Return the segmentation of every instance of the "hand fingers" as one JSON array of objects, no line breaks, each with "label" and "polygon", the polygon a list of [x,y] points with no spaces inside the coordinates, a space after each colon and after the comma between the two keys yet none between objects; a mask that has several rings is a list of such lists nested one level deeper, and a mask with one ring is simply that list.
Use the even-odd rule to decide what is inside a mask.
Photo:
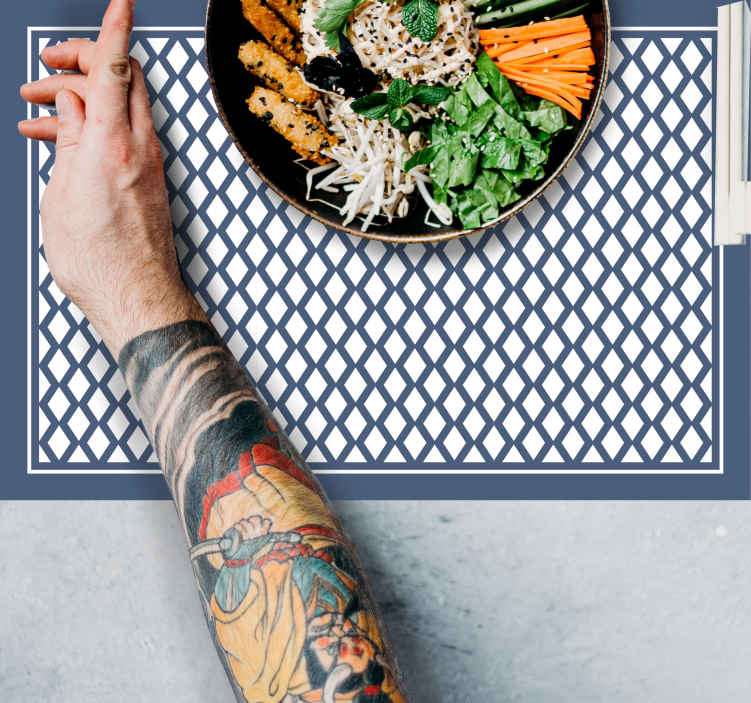
[{"label": "hand fingers", "polygon": [[133,0],[111,0],[102,22],[102,28],[98,38],[95,56],[90,72],[90,86],[87,103],[88,116],[94,124],[117,128],[129,125],[128,96],[131,78],[131,66],[128,50],[133,12]]},{"label": "hand fingers", "polygon": [[55,116],[43,117],[35,119],[25,120],[18,123],[18,130],[24,136],[31,139],[46,141],[55,142],[57,138],[58,126],[58,118]]},{"label": "hand fingers", "polygon": [[46,47],[41,53],[41,58],[48,67],[59,70],[76,70],[88,75],[92,64],[96,47],[95,43],[87,39],[77,38],[59,44]]},{"label": "hand fingers", "polygon": [[85,106],[83,100],[75,93],[64,89],[56,97],[58,124],[56,146],[56,165],[67,158],[67,155],[74,151],[78,146],[80,137],[85,121]]},{"label": "hand fingers", "polygon": [[142,69],[137,60],[131,58],[131,70],[132,76],[129,97],[129,111],[131,127],[135,133],[144,136],[150,135],[153,130],[153,120],[148,93]]},{"label": "hand fingers", "polygon": [[85,99],[87,78],[83,75],[61,73],[63,74],[55,74],[31,83],[21,86],[20,93],[22,98],[29,102],[37,104],[53,103],[57,94],[62,90],[67,89],[77,93],[81,98]]}]

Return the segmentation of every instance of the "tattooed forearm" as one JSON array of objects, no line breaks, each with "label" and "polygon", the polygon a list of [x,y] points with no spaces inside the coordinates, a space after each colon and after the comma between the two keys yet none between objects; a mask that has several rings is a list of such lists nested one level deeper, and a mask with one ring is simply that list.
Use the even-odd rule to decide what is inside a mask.
[{"label": "tattooed forearm", "polygon": [[138,404],[182,520],[209,627],[239,701],[253,703],[405,703],[396,669],[354,554],[316,480],[276,425],[246,376],[214,331],[207,324],[187,321],[137,337],[120,353],[120,366]]}]

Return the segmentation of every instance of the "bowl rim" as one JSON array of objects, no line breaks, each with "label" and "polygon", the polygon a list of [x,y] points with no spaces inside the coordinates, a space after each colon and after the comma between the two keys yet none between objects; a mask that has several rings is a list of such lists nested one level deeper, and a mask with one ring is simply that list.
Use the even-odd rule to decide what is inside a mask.
[{"label": "bowl rim", "polygon": [[514,204],[512,208],[490,223],[477,228],[467,229],[453,229],[441,232],[417,234],[413,233],[383,233],[376,231],[364,231],[335,221],[315,211],[309,206],[291,198],[269,179],[244,146],[230,123],[218,94],[213,71],[212,51],[208,38],[210,18],[214,4],[226,0],[207,0],[204,27],[204,41],[207,71],[213,100],[220,118],[231,139],[249,165],[261,180],[286,202],[327,227],[367,239],[399,244],[432,243],[443,242],[483,232],[498,226],[519,213],[526,207],[541,196],[560,176],[580,150],[584,141],[589,135],[600,108],[608,78],[611,42],[611,22],[609,0],[600,0],[603,8],[603,59],[597,91],[593,98],[592,108],[575,141],[567,155],[558,166],[537,188]]}]

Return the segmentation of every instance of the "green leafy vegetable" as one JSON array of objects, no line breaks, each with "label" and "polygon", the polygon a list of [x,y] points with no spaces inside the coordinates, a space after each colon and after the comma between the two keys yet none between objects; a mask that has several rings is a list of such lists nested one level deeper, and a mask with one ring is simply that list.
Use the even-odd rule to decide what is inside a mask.
[{"label": "green leafy vegetable", "polygon": [[420,39],[425,42],[429,42],[436,36],[438,28],[438,4],[433,0],[409,0],[404,6],[402,12],[402,23],[411,35]]},{"label": "green leafy vegetable", "polygon": [[[476,71],[438,103],[446,116],[434,118],[429,128],[423,130],[430,145],[414,154],[404,163],[405,172],[419,165],[429,164],[433,199],[440,203],[447,203],[465,228],[480,227],[498,218],[502,210],[522,197],[516,187],[544,178],[553,137],[567,127],[565,112],[554,104],[531,95],[518,93],[486,54],[481,54],[477,61]],[[400,86],[398,95],[406,95]]]},{"label": "green leafy vegetable", "polygon": [[483,51],[478,57],[476,61],[476,74],[477,78],[483,87],[488,88],[495,99],[500,102],[500,79],[502,75],[500,71],[490,57]]},{"label": "green leafy vegetable", "polygon": [[539,166],[547,161],[548,155],[548,149],[532,139],[523,139],[519,142],[526,162],[531,167]]},{"label": "green leafy vegetable", "polygon": [[529,110],[522,113],[523,118],[532,126],[536,127],[550,135],[554,135],[563,130],[567,125],[567,120],[565,111],[559,106],[547,100],[542,99],[537,110]]},{"label": "green leafy vegetable", "polygon": [[512,170],[516,169],[519,163],[522,147],[521,142],[503,137],[497,130],[490,130],[481,135],[478,140],[478,144],[482,155],[481,160],[481,164],[483,168],[494,168]]},{"label": "green leafy vegetable", "polygon": [[508,137],[514,139],[531,139],[532,136],[528,129],[522,123],[511,116],[499,105],[497,105],[493,119],[494,125],[504,133]]},{"label": "green leafy vegetable", "polygon": [[466,132],[460,131],[452,137],[449,147],[449,170],[448,187],[454,187],[462,185],[467,186],[471,185],[473,181],[479,158],[479,150],[467,137]]},{"label": "green leafy vegetable", "polygon": [[406,160],[403,166],[405,172],[421,165],[428,165],[432,183],[432,197],[437,203],[446,203],[466,228],[480,227],[498,218],[502,209],[521,198],[517,187],[544,178],[552,140],[555,135],[568,128],[564,111],[553,103],[515,90],[486,54],[480,54],[475,72],[456,88],[450,89],[440,86],[411,86],[404,80],[393,81],[387,94],[375,94],[354,102],[352,108],[368,116],[387,116],[395,128],[406,132],[414,128],[412,116],[405,106],[410,103],[439,105],[444,115],[433,119],[427,127],[420,127],[430,144]]},{"label": "green leafy vegetable", "polygon": [[438,147],[430,146],[414,153],[403,165],[403,171],[406,173],[417,166],[431,163],[435,157]]},{"label": "green leafy vegetable", "polygon": [[525,159],[521,159],[519,167],[513,170],[502,169],[501,172],[506,180],[514,186],[518,185],[526,180],[538,181],[544,177],[544,169],[541,165],[533,166],[525,161]]},{"label": "green leafy vegetable", "polygon": [[438,105],[449,97],[453,92],[451,88],[444,86],[419,85],[411,87],[411,102],[421,105]]},{"label": "green leafy vegetable", "polygon": [[351,13],[359,5],[362,0],[326,0],[325,5],[319,12],[314,23],[315,27],[325,34],[324,36],[327,46],[332,49],[339,51],[339,34],[345,26]]},{"label": "green leafy vegetable", "polygon": [[480,106],[478,109],[471,113],[467,122],[467,128],[473,137],[479,136],[493,117],[495,113],[495,107],[492,101],[488,101]]},{"label": "green leafy vegetable", "polygon": [[407,132],[411,130],[413,126],[413,119],[411,113],[403,107],[398,107],[394,108],[391,108],[388,115],[391,125],[396,129],[403,132]]},{"label": "green leafy vegetable", "polygon": [[465,90],[462,89],[455,92],[443,103],[442,107],[451,119],[459,126],[465,125],[472,110],[472,103]]},{"label": "green leafy vegetable", "polygon": [[493,98],[508,114],[515,118],[519,119],[521,110],[518,102],[510,83],[500,71],[491,58],[483,51],[479,56],[476,63],[476,75],[478,80],[484,88],[489,88]]},{"label": "green leafy vegetable", "polygon": [[401,78],[395,78],[389,86],[387,94],[387,101],[390,107],[396,108],[405,106],[410,100],[412,95],[412,91],[411,87],[407,81]]},{"label": "green leafy vegetable", "polygon": [[477,74],[471,74],[466,80],[463,85],[463,88],[475,106],[479,107],[485,103],[492,100],[491,96],[484,89],[477,77]]},{"label": "green leafy vegetable", "polygon": [[435,186],[445,192],[448,187],[450,172],[449,150],[446,148],[442,148],[437,151],[433,160],[430,165],[430,175],[434,183],[434,193],[435,191]]},{"label": "green leafy vegetable", "polygon": [[387,99],[386,93],[374,93],[354,100],[351,104],[352,109],[360,114],[372,119],[381,119],[387,115],[390,109]]},{"label": "green leafy vegetable", "polygon": [[452,89],[442,86],[428,86],[424,85],[412,86],[404,79],[396,78],[390,84],[387,93],[374,93],[354,100],[351,104],[352,110],[372,119],[382,119],[388,115],[390,123],[397,129],[404,132],[410,131],[414,125],[412,114],[405,108],[411,101],[423,105],[440,103],[452,94]]}]

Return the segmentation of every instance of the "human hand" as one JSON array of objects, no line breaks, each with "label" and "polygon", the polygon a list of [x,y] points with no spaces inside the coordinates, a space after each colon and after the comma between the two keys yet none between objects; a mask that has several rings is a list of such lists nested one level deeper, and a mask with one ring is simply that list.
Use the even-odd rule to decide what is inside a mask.
[{"label": "human hand", "polygon": [[96,43],[78,39],[44,49],[41,57],[51,69],[77,69],[80,74],[58,74],[22,87],[21,96],[34,103],[56,102],[57,116],[21,122],[18,130],[28,138],[56,140],[56,163],[40,205],[46,261],[57,285],[87,316],[115,357],[126,342],[144,332],[186,319],[205,320],[203,313],[182,282],[175,252],[162,158],[153,123],[141,65],[127,55],[135,0],[111,0]]},{"label": "human hand", "polygon": [[272,523],[271,519],[256,515],[239,521],[233,525],[233,529],[237,531],[241,536],[242,540],[250,540],[264,535],[269,533]]}]

